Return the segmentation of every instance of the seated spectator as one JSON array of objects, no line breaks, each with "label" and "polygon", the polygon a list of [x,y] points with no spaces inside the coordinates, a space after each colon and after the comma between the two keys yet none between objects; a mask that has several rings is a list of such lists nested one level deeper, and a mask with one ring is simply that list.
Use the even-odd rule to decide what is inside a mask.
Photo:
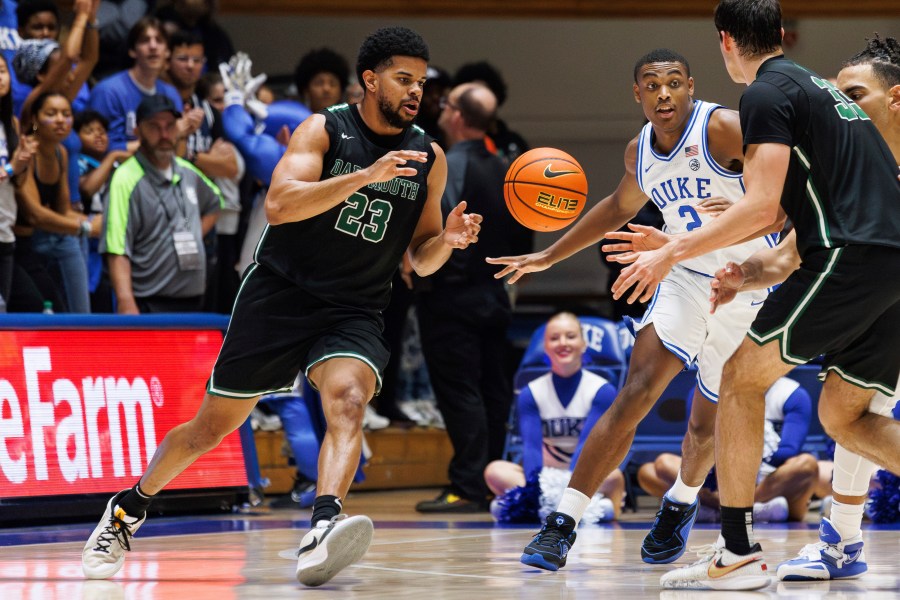
[{"label": "seated spectator", "polygon": [[104,215],[105,229],[99,248],[107,257],[109,273],[118,304],[117,313],[124,314],[195,311],[200,310],[206,282],[206,262],[203,239],[215,225],[221,200],[218,188],[188,161],[175,156],[177,121],[182,115],[170,97],[161,94],[144,98],[137,107],[136,116],[140,146],[136,154],[116,170],[110,183],[109,196]]},{"label": "seated spectator", "polygon": [[[107,118],[94,111],[87,110],[76,115],[74,122],[74,130],[81,142],[81,151],[76,158],[80,176],[79,186],[83,199],[84,213],[90,217],[102,216],[110,178],[115,168],[130,157],[131,153],[125,150],[108,152]],[[90,238],[88,249],[88,286],[91,297],[91,312],[113,312],[112,295],[108,275],[103,268],[103,259],[99,252],[99,238]]]},{"label": "seated spectator", "polygon": [[[30,235],[21,235],[17,240],[16,261],[23,260],[23,269],[36,274],[45,267],[59,273],[68,312],[90,313],[87,267],[79,238],[99,235],[102,221],[99,215],[89,219],[83,214],[73,210],[70,199],[67,173],[69,157],[61,142],[72,132],[72,111],[68,98],[57,92],[47,92],[36,99],[33,104],[34,123],[33,130],[37,143],[32,166],[20,181],[19,199],[20,208],[28,222],[34,229]],[[55,307],[58,313],[62,307]]]},{"label": "seated spectator", "polygon": [[[810,454],[800,452],[810,426],[812,404],[808,394],[795,380],[781,377],[766,393],[766,415],[764,455],[757,478],[754,509],[754,519],[759,522],[802,521],[807,513],[809,502],[817,483],[818,469],[816,458]],[[660,497],[673,486],[681,465],[681,458],[673,454],[663,453],[653,462],[642,465],[638,472],[639,485],[649,494]],[[714,484],[709,478],[698,496],[700,502],[699,521],[711,522],[718,519],[719,497]]]},{"label": "seated spectator", "polygon": [[321,48],[310,51],[301,58],[295,70],[294,80],[300,100],[314,113],[339,103],[343,102],[344,95],[350,72],[348,64],[345,58],[329,48]]},{"label": "seated spectator", "polygon": [[[587,346],[580,322],[574,314],[563,312],[555,315],[548,321],[544,336],[544,349],[550,361],[550,372],[530,382],[519,394],[517,399],[518,421],[523,447],[523,465],[501,460],[490,462],[484,472],[485,481],[492,492],[499,497],[513,488],[525,486],[527,479],[547,467],[570,470],[574,468],[586,439],[594,424],[611,405],[616,395],[616,388],[604,378],[583,368],[582,362]],[[600,493],[607,498],[607,519],[619,516],[625,487],[624,473],[617,469],[606,477],[600,487]],[[498,506],[503,503],[495,501],[492,505],[492,514],[497,517]]]},{"label": "seated spectator", "polygon": [[[164,95],[171,99],[178,113],[182,112],[183,104],[177,89],[159,79],[167,64],[168,52],[165,33],[160,22],[152,17],[145,17],[136,23],[129,33],[128,42],[129,54],[134,60],[134,66],[100,81],[91,91],[90,108],[109,119],[109,146],[111,150],[135,150],[139,144],[136,135],[136,109],[144,98],[158,94]],[[177,136],[182,138],[194,131],[187,122],[180,122]],[[193,127],[199,126],[199,121]]]}]

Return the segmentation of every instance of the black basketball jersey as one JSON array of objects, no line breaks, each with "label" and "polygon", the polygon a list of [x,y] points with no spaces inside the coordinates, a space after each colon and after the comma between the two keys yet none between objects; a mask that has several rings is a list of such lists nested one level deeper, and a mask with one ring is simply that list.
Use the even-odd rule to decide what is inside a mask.
[{"label": "black basketball jersey", "polygon": [[900,184],[897,165],[887,145],[864,111],[827,80],[783,57],[779,56],[765,61],[758,70],[756,79],[743,94],[740,104],[740,115],[745,144],[778,143],[791,146],[791,158],[781,201],[782,206],[796,228],[798,247],[802,255],[809,248],[830,248],[856,244],[870,244],[900,247]]},{"label": "black basketball jersey", "polygon": [[406,149],[428,152],[428,163],[408,162],[405,166],[415,168],[418,173],[413,177],[399,177],[387,182],[371,184],[356,191],[342,203],[319,215],[301,221],[266,227],[257,246],[255,260],[298,285],[313,295],[335,304],[382,311],[389,301],[390,283],[410,242],[427,198],[427,177],[435,156],[430,139],[419,126],[414,126],[395,136],[380,136],[371,131],[362,120],[356,105],[342,104],[323,110],[330,144],[323,162],[321,181],[368,167],[389,151]]}]

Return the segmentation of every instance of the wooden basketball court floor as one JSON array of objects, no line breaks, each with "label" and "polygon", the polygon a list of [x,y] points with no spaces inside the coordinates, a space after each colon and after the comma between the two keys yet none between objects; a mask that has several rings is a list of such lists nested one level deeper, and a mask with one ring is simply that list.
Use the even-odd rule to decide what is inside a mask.
[{"label": "wooden basketball court floor", "polygon": [[[710,599],[719,598],[857,599],[874,600],[900,597],[900,527],[864,525],[869,573],[859,580],[810,584],[773,584],[761,592],[704,592],[660,590],[658,577],[671,567],[646,565],[639,560],[639,545],[655,515],[651,503],[643,502],[640,511],[626,513],[618,524],[579,527],[577,542],[565,568],[555,574],[524,566],[517,559],[537,526],[497,527],[488,515],[420,515],[412,509],[416,501],[435,496],[433,489],[389,492],[356,492],[344,504],[350,514],[366,514],[375,520],[375,539],[365,558],[320,588],[306,588],[294,581],[295,550],[309,523],[310,510],[259,509],[247,514],[151,518],[143,525],[121,572],[108,581],[84,581],[80,566],[80,551],[95,522],[65,526],[0,529],[0,600],[159,599],[207,600],[307,598],[336,599],[371,598],[431,600],[448,599],[515,598],[540,600],[613,598]],[[771,570],[780,561],[794,556],[802,545],[816,541],[817,515],[810,515],[806,523],[758,526],[757,532]],[[716,525],[696,525],[689,545],[711,544],[719,533]],[[676,564],[688,564],[694,557],[688,552]]]}]

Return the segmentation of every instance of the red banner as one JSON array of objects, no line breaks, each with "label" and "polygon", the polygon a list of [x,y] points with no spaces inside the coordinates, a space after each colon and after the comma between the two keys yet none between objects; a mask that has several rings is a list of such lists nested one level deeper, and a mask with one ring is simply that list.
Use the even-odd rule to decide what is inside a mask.
[{"label": "red banner", "polygon": [[[222,342],[222,333],[216,330],[174,330],[92,331],[0,331],[0,498],[113,492],[132,486],[142,474],[162,438],[173,427],[193,418],[202,400],[206,382]],[[234,431],[214,450],[202,457],[168,485],[167,489],[206,488],[244,486],[247,482],[239,434]]]}]

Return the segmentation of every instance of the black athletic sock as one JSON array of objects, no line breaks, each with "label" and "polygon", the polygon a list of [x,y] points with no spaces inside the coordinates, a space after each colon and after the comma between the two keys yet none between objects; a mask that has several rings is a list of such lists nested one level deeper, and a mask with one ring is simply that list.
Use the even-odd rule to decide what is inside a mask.
[{"label": "black athletic sock", "polygon": [[322,520],[330,521],[334,517],[341,513],[342,507],[342,502],[338,497],[331,495],[322,495],[315,498],[311,522],[312,527],[315,527],[318,522]]},{"label": "black athletic sock", "polygon": [[753,551],[754,542],[752,529],[753,521],[753,507],[731,507],[721,506],[722,534],[725,540],[726,548],[733,553],[745,556]]},{"label": "black athletic sock", "polygon": [[138,482],[134,487],[129,490],[122,498],[120,498],[117,504],[121,508],[130,516],[139,518],[145,514],[153,500],[153,496],[145,493],[141,488]]}]

